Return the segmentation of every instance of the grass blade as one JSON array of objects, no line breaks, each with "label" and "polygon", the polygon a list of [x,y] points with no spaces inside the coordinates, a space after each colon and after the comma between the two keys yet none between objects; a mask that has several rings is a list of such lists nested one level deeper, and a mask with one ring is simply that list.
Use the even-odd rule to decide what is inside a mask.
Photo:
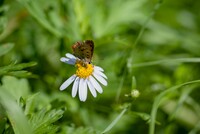
[{"label": "grass blade", "polygon": [[156,97],[154,102],[153,105],[151,112],[151,118],[149,126],[150,127],[149,130],[149,134],[154,134],[155,130],[155,126],[156,118],[157,111],[161,102],[165,95],[182,87],[190,84],[200,83],[200,80],[195,80],[193,81],[188,82],[178,85],[177,85],[168,89],[167,89],[161,93]]},{"label": "grass blade", "polygon": [[111,123],[102,133],[105,133],[111,130],[116,123],[117,123],[127,110],[127,108],[126,108],[123,110],[122,111],[115,119],[115,121],[114,119]]}]

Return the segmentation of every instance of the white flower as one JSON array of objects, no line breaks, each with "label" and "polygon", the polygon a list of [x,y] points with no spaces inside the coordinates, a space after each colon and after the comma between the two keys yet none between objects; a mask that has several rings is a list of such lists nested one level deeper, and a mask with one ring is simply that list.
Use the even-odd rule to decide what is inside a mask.
[{"label": "white flower", "polygon": [[74,97],[78,94],[77,93],[79,94],[79,99],[82,101],[86,101],[88,89],[90,90],[91,94],[95,97],[97,96],[97,92],[102,94],[103,90],[99,83],[97,82],[99,82],[105,86],[107,86],[107,82],[106,80],[107,78],[105,74],[103,73],[104,71],[101,67],[95,66],[91,64],[86,63],[82,61],[78,58],[71,54],[67,53],[66,56],[67,57],[62,57],[60,60],[65,63],[73,65],[76,65],[77,68],[76,73],[66,80],[60,87],[60,89],[61,91],[65,89],[73,82],[74,82],[72,88],[72,97]]},{"label": "white flower", "polygon": [[60,60],[65,63],[73,65],[75,65],[77,58],[73,55],[69,53],[68,54],[67,52],[66,57],[62,57]]}]

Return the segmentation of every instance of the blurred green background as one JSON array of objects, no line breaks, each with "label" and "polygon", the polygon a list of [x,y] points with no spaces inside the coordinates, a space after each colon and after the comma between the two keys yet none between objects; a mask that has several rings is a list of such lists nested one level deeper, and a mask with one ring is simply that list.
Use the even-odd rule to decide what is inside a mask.
[{"label": "blurred green background", "polygon": [[[200,96],[199,92],[200,86],[200,11],[199,9],[200,1],[192,1],[184,0],[180,1],[168,0],[96,0],[92,1],[86,0],[0,0],[0,133],[7,134],[96,134],[102,133],[117,134],[142,134],[146,133],[153,134],[186,134],[188,133],[193,134],[200,133]],[[90,39],[94,41],[95,45],[93,60],[93,64],[104,68],[106,74],[108,78],[108,86],[103,87],[104,92],[95,98],[89,93],[86,102],[80,102],[78,95],[75,99],[71,97],[71,86],[62,92],[59,89],[60,85],[75,72],[75,68],[59,61],[67,53],[72,53],[71,45],[75,42]],[[139,96],[134,95],[135,90],[140,92]]]}]

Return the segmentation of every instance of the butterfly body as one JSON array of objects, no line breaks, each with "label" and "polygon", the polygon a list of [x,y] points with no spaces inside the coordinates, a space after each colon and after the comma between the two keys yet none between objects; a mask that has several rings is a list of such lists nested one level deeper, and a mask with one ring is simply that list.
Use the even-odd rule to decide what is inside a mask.
[{"label": "butterfly body", "polygon": [[86,40],[82,42],[77,42],[72,45],[73,54],[77,57],[84,62],[89,63],[91,63],[92,58],[94,49],[94,42],[91,40]]}]

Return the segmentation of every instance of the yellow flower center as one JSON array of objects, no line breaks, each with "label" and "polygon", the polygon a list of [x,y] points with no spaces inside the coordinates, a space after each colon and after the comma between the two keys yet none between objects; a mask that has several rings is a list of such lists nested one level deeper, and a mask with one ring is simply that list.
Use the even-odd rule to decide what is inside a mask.
[{"label": "yellow flower center", "polygon": [[81,78],[85,78],[84,79],[88,77],[92,74],[94,69],[92,64],[84,63],[86,62],[77,61],[76,64],[77,70],[76,71],[76,75]]}]

